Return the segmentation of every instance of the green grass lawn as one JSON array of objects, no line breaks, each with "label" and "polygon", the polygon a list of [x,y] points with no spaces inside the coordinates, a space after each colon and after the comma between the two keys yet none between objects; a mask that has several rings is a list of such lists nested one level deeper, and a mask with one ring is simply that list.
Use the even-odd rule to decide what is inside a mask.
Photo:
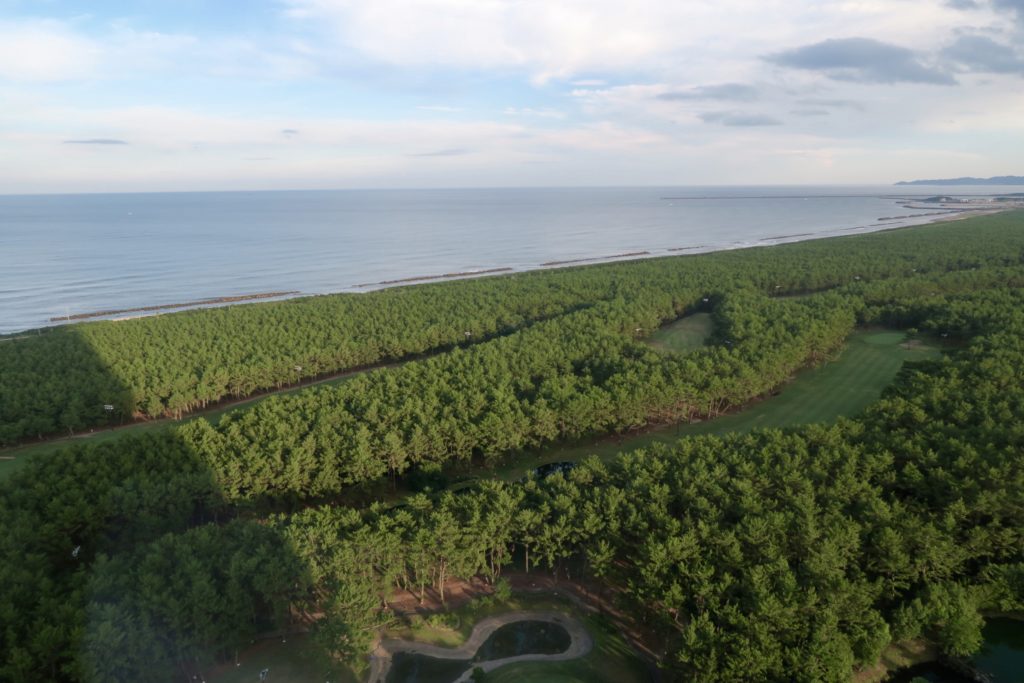
[{"label": "green grass lawn", "polygon": [[362,679],[345,666],[327,667],[308,635],[288,636],[286,643],[278,639],[262,642],[239,654],[240,666],[228,663],[204,674],[207,683],[255,683],[259,681],[259,672],[265,668],[269,669],[267,683],[319,683],[326,681],[333,683],[357,683]]},{"label": "green grass lawn", "polygon": [[714,330],[714,324],[710,313],[696,313],[682,318],[657,329],[647,340],[648,344],[657,350],[669,352],[686,353],[694,351],[704,346]]},{"label": "green grass lawn", "polygon": [[776,395],[754,403],[737,412],[708,421],[659,428],[639,435],[607,438],[581,445],[555,447],[520,455],[494,471],[494,475],[509,480],[520,478],[541,464],[562,461],[578,461],[592,454],[607,460],[622,452],[647,447],[655,443],[671,444],[682,437],[705,434],[745,433],[757,428],[794,426],[802,424],[832,422],[843,416],[853,416],[875,401],[896,376],[904,362],[938,357],[941,353],[934,347],[916,342],[906,343],[906,334],[901,331],[857,331],[851,336],[838,358],[822,366],[802,371]]},{"label": "green grass lawn", "polygon": [[582,615],[578,613],[572,603],[556,595],[543,595],[524,593],[513,593],[509,598],[502,600],[492,597],[477,598],[459,607],[436,615],[432,618],[415,615],[404,617],[382,633],[384,638],[418,641],[446,647],[457,647],[468,639],[476,623],[487,617],[512,611],[533,610],[543,610],[564,611],[582,619]]}]

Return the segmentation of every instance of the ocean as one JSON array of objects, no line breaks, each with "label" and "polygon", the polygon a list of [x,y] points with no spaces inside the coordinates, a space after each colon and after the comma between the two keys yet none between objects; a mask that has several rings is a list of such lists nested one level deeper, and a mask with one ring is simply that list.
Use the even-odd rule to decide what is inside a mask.
[{"label": "ocean", "polygon": [[0,334],[55,324],[97,311],[121,311],[104,317],[127,317],[126,309],[275,292],[310,294],[369,291],[390,284],[457,273],[508,272],[603,260],[695,253],[872,231],[934,220],[939,209],[915,202],[933,195],[990,195],[1014,188],[844,187],[680,187],[545,189],[364,190],[0,196]]}]

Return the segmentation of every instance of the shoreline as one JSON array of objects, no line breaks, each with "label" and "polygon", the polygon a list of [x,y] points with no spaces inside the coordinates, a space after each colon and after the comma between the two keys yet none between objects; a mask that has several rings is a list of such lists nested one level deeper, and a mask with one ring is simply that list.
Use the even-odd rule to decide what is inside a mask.
[{"label": "shoreline", "polygon": [[[768,236],[754,240],[715,245],[706,244],[678,247],[659,247],[610,255],[554,260],[521,267],[503,266],[430,275],[403,277],[353,285],[348,289],[326,292],[305,292],[291,290],[232,296],[212,297],[181,303],[143,306],[50,317],[47,324],[0,333],[0,342],[26,335],[81,322],[105,319],[111,322],[158,315],[165,311],[197,310],[205,306],[231,305],[257,302],[273,299],[281,301],[289,299],[347,294],[359,294],[380,289],[430,283],[454,281],[494,275],[508,275],[568,267],[593,265],[631,260],[721,252],[778,245],[909,228],[1016,210],[1015,206],[972,209],[950,209],[888,222],[881,222],[901,217],[880,217],[876,223],[842,228],[830,228],[827,232]],[[116,319],[109,316],[133,313],[139,314]]]},{"label": "shoreline", "polygon": [[373,283],[367,283],[354,285],[354,287],[359,288],[407,284],[438,280],[444,280],[479,276],[514,271],[513,267],[499,267],[495,268],[448,273],[436,275],[416,276],[381,281]]},{"label": "shoreline", "polygon": [[302,294],[297,290],[291,290],[239,295],[234,295],[215,297],[181,303],[152,305],[122,309],[113,309],[62,316],[49,317],[49,322],[68,322],[85,320],[129,313],[153,313],[164,310],[186,308],[196,308],[209,305],[227,304],[261,300],[273,298],[290,297]]},{"label": "shoreline", "polygon": [[644,250],[644,251],[629,252],[605,256],[601,256],[571,259],[565,260],[556,260],[544,262],[539,264],[539,268],[544,268],[596,262],[609,262],[622,259],[629,259],[644,256],[653,256],[652,252]]}]

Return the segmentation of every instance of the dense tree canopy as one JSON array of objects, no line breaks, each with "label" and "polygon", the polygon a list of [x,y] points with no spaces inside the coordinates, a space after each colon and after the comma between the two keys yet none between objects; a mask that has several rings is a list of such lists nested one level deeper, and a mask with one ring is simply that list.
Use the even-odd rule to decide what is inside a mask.
[{"label": "dense tree canopy", "polygon": [[963,225],[953,224],[697,256],[665,258],[406,287],[363,294],[345,294],[181,312],[131,320],[92,322],[0,339],[0,444],[139,417],[180,416],[218,400],[283,386],[299,379],[476,342],[604,301],[624,300],[632,307],[657,291],[678,313],[709,292],[744,287],[773,295],[806,292],[900,276],[927,278],[942,272],[965,272],[983,265],[1018,265],[1024,253],[1024,235],[1017,229],[1019,214],[1005,214],[969,221],[971,238],[965,241]]},{"label": "dense tree canopy", "polygon": [[[19,681],[175,680],[231,653],[257,634],[316,616],[319,637],[334,654],[355,659],[364,652],[375,628],[388,619],[381,600],[394,588],[443,591],[447,578],[481,576],[493,580],[513,561],[531,571],[582,572],[618,587],[626,605],[664,634],[672,679],[843,681],[893,640],[925,635],[951,654],[968,654],[980,644],[981,609],[1024,610],[1024,263],[1024,217],[1019,215],[787,247],[394,291],[377,300],[416,301],[410,320],[449,315],[455,333],[481,311],[452,307],[461,286],[505,302],[501,322],[474,332],[499,336],[344,382],[271,399],[215,425],[202,420],[143,436],[70,447],[28,464],[0,486],[0,679]],[[482,467],[524,448],[671,421],[710,417],[777,388],[797,369],[828,357],[857,323],[911,326],[955,343],[942,359],[906,367],[888,392],[862,415],[833,424],[684,440],[673,446],[626,454],[607,464],[593,459],[567,473],[510,484],[486,481],[458,494],[411,495],[395,508],[347,506],[350,486],[421,466],[471,459]],[[712,345],[689,355],[657,353],[638,340],[660,323],[696,309],[711,310],[717,326]],[[276,329],[303,329],[321,301],[242,307],[218,323],[231,328],[232,316],[268,316],[267,334],[245,342],[290,358]],[[197,345],[217,347],[201,313],[82,328],[112,335],[181,324]],[[70,331],[0,344],[3,364],[24,358],[23,384],[31,382],[32,355]],[[455,343],[455,335],[386,351],[393,357]],[[187,367],[168,332],[165,369]],[[309,306],[306,317],[287,318],[288,306]],[[87,373],[100,367],[82,356],[72,363]],[[547,288],[567,294],[541,307]],[[5,392],[4,410],[20,414]],[[381,329],[394,324],[381,307]]]}]

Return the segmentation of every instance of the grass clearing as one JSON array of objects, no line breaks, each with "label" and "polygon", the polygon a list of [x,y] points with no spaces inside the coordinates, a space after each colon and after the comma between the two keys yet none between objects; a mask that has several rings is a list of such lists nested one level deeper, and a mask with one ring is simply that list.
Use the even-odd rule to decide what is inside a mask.
[{"label": "grass clearing", "polygon": [[819,367],[803,370],[776,395],[756,402],[734,413],[702,422],[662,427],[638,435],[607,438],[588,444],[557,447],[521,455],[492,473],[507,480],[518,479],[541,464],[563,461],[578,461],[592,454],[608,461],[621,452],[648,447],[656,443],[671,444],[683,437],[707,434],[745,433],[760,428],[780,428],[805,424],[834,422],[837,418],[853,416],[878,399],[882,392],[895,378],[904,362],[937,358],[942,354],[937,348],[917,341],[908,342],[906,333],[897,331],[863,330],[851,335],[840,355],[834,360]]},{"label": "grass clearing", "polygon": [[252,683],[260,680],[259,674],[264,668],[269,670],[267,680],[276,683],[304,683],[326,681],[333,683],[359,683],[361,677],[347,667],[340,665],[328,667],[309,636],[304,634],[288,635],[286,642],[276,639],[264,641],[239,654],[239,667],[230,662],[204,674],[207,683]]},{"label": "grass clearing", "polygon": [[663,352],[686,353],[693,352],[705,346],[714,329],[714,323],[710,313],[694,313],[663,326],[648,337],[647,342],[651,347]]},{"label": "grass clearing", "polygon": [[916,639],[890,644],[884,649],[878,663],[871,667],[855,672],[852,678],[852,683],[880,683],[888,679],[893,673],[905,668],[937,659],[939,655],[936,646],[923,639]]},{"label": "grass clearing", "polygon": [[401,617],[395,625],[382,631],[382,638],[418,641],[448,647],[457,647],[468,639],[476,623],[487,617],[514,611],[543,611],[547,610],[568,612],[582,620],[586,615],[582,613],[569,601],[554,595],[541,595],[522,593],[514,593],[505,600],[490,596],[474,599],[456,608],[426,616],[417,614]]}]

